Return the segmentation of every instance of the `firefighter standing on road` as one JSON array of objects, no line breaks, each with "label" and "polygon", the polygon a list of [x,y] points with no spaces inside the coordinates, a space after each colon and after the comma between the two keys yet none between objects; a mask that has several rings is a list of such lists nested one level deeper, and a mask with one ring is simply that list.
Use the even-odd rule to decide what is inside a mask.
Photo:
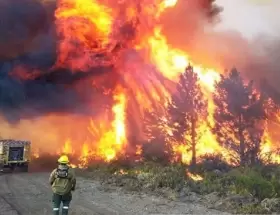
[{"label": "firefighter standing on road", "polygon": [[50,174],[49,182],[52,188],[53,194],[52,200],[53,202],[53,214],[55,215],[59,215],[60,208],[61,202],[62,204],[62,215],[68,215],[69,206],[72,199],[72,195],[71,191],[75,190],[76,183],[76,179],[75,174],[73,170],[68,164],[69,164],[69,160],[67,156],[63,154],[58,160],[58,167],[52,171],[51,176]]}]

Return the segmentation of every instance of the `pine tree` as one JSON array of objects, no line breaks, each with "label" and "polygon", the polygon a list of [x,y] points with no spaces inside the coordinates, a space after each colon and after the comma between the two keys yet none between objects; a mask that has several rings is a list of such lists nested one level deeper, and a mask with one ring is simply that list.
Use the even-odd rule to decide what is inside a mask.
[{"label": "pine tree", "polygon": [[150,160],[162,162],[169,162],[173,155],[170,143],[170,127],[169,118],[164,108],[157,108],[145,111],[144,118],[144,132],[148,143],[143,145],[143,155],[145,159]]},{"label": "pine tree", "polygon": [[221,76],[221,81],[216,84],[216,90],[214,94],[214,102],[216,106],[215,113],[214,112],[215,124],[213,130],[219,142],[225,147],[235,152],[238,157],[233,159],[243,165],[255,163],[260,150],[261,139],[264,131],[263,122],[266,118],[266,115],[264,107],[266,99],[254,90],[252,81],[246,84],[237,70],[233,69],[227,76]]},{"label": "pine tree", "polygon": [[207,114],[207,101],[204,97],[199,84],[199,79],[196,73],[194,73],[193,68],[190,66],[186,68],[185,72],[180,75],[179,82],[177,85],[177,91],[172,97],[168,110],[171,120],[173,127],[173,137],[175,141],[182,142],[190,147],[192,154],[192,159],[191,164],[194,165],[196,164],[196,147],[200,136],[199,127],[201,120],[206,120]]}]

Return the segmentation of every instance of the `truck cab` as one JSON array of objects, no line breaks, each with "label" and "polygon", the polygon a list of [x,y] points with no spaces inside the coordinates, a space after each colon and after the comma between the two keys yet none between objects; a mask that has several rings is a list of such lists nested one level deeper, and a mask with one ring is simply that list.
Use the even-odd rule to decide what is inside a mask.
[{"label": "truck cab", "polygon": [[9,139],[3,139],[5,140],[0,140],[0,171],[4,169],[5,168],[11,168],[9,169],[13,170],[16,168],[20,168],[23,172],[28,172],[28,166],[30,162],[31,152],[31,142],[29,141],[25,141]]}]

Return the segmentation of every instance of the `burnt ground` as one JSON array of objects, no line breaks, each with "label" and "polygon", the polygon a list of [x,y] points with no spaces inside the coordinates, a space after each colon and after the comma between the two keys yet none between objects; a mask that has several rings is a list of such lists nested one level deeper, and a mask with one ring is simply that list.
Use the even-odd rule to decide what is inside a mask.
[{"label": "burnt ground", "polygon": [[[218,211],[208,209],[204,206],[192,203],[182,203],[169,200],[144,194],[127,193],[119,188],[109,187],[105,185],[101,185],[99,182],[83,178],[77,178],[77,188],[73,196],[73,200],[70,209],[70,215],[125,215],[134,214],[132,215],[157,214],[228,214]],[[0,215],[47,215],[52,214],[51,192],[48,181],[49,172],[42,173],[38,172],[34,172],[32,173],[8,173],[0,175]]]}]

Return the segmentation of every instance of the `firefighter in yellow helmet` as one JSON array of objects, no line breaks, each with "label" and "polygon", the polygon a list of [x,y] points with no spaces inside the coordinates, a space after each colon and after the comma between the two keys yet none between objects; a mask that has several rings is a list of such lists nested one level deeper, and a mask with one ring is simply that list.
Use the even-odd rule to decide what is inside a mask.
[{"label": "firefighter in yellow helmet", "polygon": [[53,214],[55,215],[59,215],[61,202],[62,204],[62,215],[68,215],[69,206],[72,199],[72,194],[71,192],[75,190],[76,184],[76,179],[74,171],[69,165],[69,160],[67,156],[66,155],[62,155],[58,160],[58,167],[53,170],[50,176],[49,181],[50,184],[52,188],[53,194],[52,200],[53,204]]}]

